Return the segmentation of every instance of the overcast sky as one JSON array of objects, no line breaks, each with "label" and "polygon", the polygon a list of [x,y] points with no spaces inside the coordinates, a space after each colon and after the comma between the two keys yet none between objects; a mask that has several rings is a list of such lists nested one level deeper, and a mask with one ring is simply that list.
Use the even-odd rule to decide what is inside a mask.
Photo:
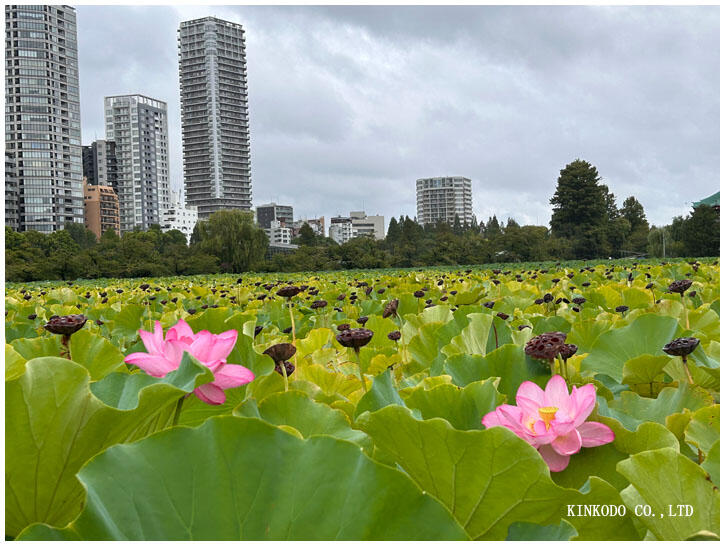
[{"label": "overcast sky", "polygon": [[514,217],[520,224],[547,224],[559,170],[578,157],[593,163],[620,203],[631,194],[643,204],[649,221],[660,225],[687,211],[690,203],[719,191],[719,7],[420,7],[78,6],[78,22],[83,144],[104,136],[103,96],[138,92],[168,102],[172,186],[183,185],[176,31],[181,21],[211,15],[243,24],[246,34],[251,140],[253,201],[255,205],[271,201],[295,206],[295,217],[333,216],[363,209],[369,214],[384,214],[386,227],[392,215],[415,215],[415,179],[460,174],[473,180],[473,209],[478,219]]}]

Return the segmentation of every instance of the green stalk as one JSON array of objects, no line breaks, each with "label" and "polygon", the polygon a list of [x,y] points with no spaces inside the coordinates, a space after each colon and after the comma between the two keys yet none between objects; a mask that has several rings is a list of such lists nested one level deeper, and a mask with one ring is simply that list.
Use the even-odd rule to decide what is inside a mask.
[{"label": "green stalk", "polygon": [[[293,344],[296,348],[296,333],[295,322],[292,309],[291,297],[288,301],[288,307],[291,321],[291,325],[293,340]],[[298,366],[297,355],[295,352],[294,359],[294,363],[296,369]],[[286,379],[286,370],[283,370],[285,377]]]},{"label": "green stalk", "polygon": [[363,390],[364,393],[367,393],[367,389],[366,384],[362,370],[361,365],[359,353],[359,349],[355,349],[356,359],[357,362],[359,375]]},{"label": "green stalk", "polygon": [[71,335],[63,334],[61,338],[61,342],[60,357],[62,358],[71,359],[69,346],[70,336]]},{"label": "green stalk", "polygon": [[688,357],[684,356],[682,357],[683,365],[684,369],[686,373],[688,382],[690,384],[694,384],[694,382],[688,367],[687,362],[687,358]]},{"label": "green stalk", "polygon": [[557,355],[556,359],[558,362],[560,371],[562,376],[568,384],[568,372],[566,364],[566,360],[562,359],[561,355]]},{"label": "green stalk", "polygon": [[284,364],[284,361],[283,361],[279,363],[274,363],[276,364],[280,364],[281,370],[282,368],[282,373],[284,384],[284,389],[286,393],[288,390],[288,377],[286,372],[286,368]]}]

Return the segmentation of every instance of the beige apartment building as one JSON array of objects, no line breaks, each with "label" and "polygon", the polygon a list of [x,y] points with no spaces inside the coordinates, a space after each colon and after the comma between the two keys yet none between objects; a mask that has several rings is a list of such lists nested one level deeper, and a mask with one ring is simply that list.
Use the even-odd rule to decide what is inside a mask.
[{"label": "beige apartment building", "polygon": [[85,227],[90,230],[99,238],[103,233],[109,229],[113,229],[118,235],[120,232],[120,222],[119,203],[118,198],[114,190],[109,186],[91,185],[87,183],[84,187]]}]

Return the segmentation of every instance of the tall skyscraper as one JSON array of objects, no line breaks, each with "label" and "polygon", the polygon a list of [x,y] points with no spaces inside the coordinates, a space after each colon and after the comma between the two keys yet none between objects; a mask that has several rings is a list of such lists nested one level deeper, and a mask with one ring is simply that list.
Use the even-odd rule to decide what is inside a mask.
[{"label": "tall skyscraper", "polygon": [[252,201],[245,43],[244,31],[241,25],[210,17],[180,23],[178,39],[184,169],[184,178],[187,205],[197,206],[201,221],[217,210],[230,209],[250,210]]},{"label": "tall skyscraper", "polygon": [[417,222],[422,225],[443,222],[453,225],[457,214],[461,225],[470,223],[472,219],[472,199],[471,180],[461,176],[440,177],[420,179],[416,180],[417,208]]},{"label": "tall skyscraper", "polygon": [[83,176],[86,177],[88,184],[94,185],[109,186],[117,192],[117,162],[114,141],[96,140],[91,145],[83,146],[82,150],[83,164]]},{"label": "tall skyscraper", "polygon": [[116,191],[119,199],[121,226],[121,233],[131,231],[136,227],[146,230],[153,224],[160,224],[162,211],[170,206],[167,106],[165,102],[141,95],[128,95],[105,97],[106,140],[115,142],[116,169]]},{"label": "tall skyscraper", "polygon": [[6,151],[15,167],[18,229],[22,231],[35,230],[47,233],[62,229],[66,222],[83,223],[83,195],[76,15],[74,7],[58,5],[5,5],[6,25]]}]

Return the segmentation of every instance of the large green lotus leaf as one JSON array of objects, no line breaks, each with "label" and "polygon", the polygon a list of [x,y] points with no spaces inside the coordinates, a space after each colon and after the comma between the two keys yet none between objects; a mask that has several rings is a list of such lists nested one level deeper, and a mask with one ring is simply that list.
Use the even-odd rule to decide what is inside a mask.
[{"label": "large green lotus leaf", "polygon": [[[719,534],[719,491],[708,479],[708,473],[698,465],[671,448],[664,448],[636,454],[618,464],[617,469],[633,484],[622,491],[622,497],[629,511],[633,513],[637,505],[650,505],[654,513],[653,517],[642,516],[638,518],[658,540],[683,540],[701,531],[708,531]],[[694,514],[687,516],[672,516],[670,510],[678,511],[677,505],[692,505]]]},{"label": "large green lotus leaf", "polygon": [[374,378],[372,386],[368,392],[363,395],[357,404],[354,415],[356,419],[361,414],[366,411],[375,411],[390,404],[405,406],[404,402],[397,391],[393,382],[393,376],[390,370],[386,370],[384,373],[380,374]]},{"label": "large green lotus leaf", "polygon": [[705,469],[713,483],[719,488],[720,486],[720,461],[719,452],[720,442],[718,439],[712,446],[705,459],[702,464],[702,468]]},{"label": "large green lotus leaf", "polygon": [[[506,428],[500,427],[476,431],[461,431],[453,429],[447,421],[438,418],[422,421],[414,418],[409,409],[397,406],[388,406],[378,411],[362,415],[357,422],[373,439],[376,446],[397,462],[423,490],[436,497],[447,506],[472,539],[501,540],[506,538],[509,525],[515,522],[527,522],[545,525],[557,523],[565,516],[566,505],[618,498],[617,491],[600,479],[593,488],[597,493],[587,497],[575,490],[560,487],[552,482],[547,465],[535,449]],[[584,524],[591,525],[586,534],[579,533],[582,538],[633,538],[634,532],[627,518],[599,518],[596,523],[587,520],[592,518],[578,518],[569,521],[580,530]]]},{"label": "large green lotus leaf", "polygon": [[419,310],[419,299],[413,296],[412,292],[417,289],[412,289],[410,293],[406,293],[397,295],[397,299],[399,300],[398,310],[397,312],[400,317],[405,317],[407,321],[407,315],[411,314],[414,315],[418,314]]},{"label": "large green lotus leaf", "polygon": [[55,335],[45,335],[40,337],[15,339],[10,344],[14,350],[27,360],[43,357],[59,357],[61,349],[61,336]]},{"label": "large green lotus leaf", "polygon": [[451,376],[454,384],[463,387],[473,382],[495,377],[501,377],[498,387],[499,392],[506,395],[509,400],[513,400],[520,385],[525,381],[530,380],[544,388],[550,376],[550,371],[548,367],[526,356],[523,349],[517,345],[507,344],[489,353],[485,356],[461,354],[450,357],[445,361],[444,371]]},{"label": "large green lotus leaf", "polygon": [[403,398],[407,407],[419,410],[423,419],[438,417],[445,419],[455,428],[459,430],[479,430],[484,428],[481,421],[483,416],[492,411],[505,401],[505,397],[496,390],[497,379],[489,379],[470,383],[464,388],[449,384],[441,384],[428,389],[422,386],[413,389]]},{"label": "large green lotus leaf", "polygon": [[301,339],[298,338],[296,343],[297,353],[298,358],[302,358],[322,348],[333,340],[333,332],[328,328],[317,328],[309,331],[306,337]]},{"label": "large green lotus leaf", "polygon": [[427,389],[430,389],[438,385],[445,384],[451,384],[451,377],[445,374],[430,377],[423,374],[415,374],[417,375],[402,378],[398,381],[397,386],[398,391],[401,397],[405,398],[416,388],[421,386]]},{"label": "large green lotus leaf", "polygon": [[532,523],[520,522],[512,523],[509,527],[505,541],[527,541],[531,542],[546,541],[568,541],[577,536],[577,532],[575,528],[566,521],[562,520],[558,525],[540,525]]},{"label": "large green lotus leaf", "polygon": [[[357,391],[361,389],[360,381],[358,377],[330,370],[318,364],[305,366],[304,370],[305,378],[318,386],[325,395],[330,396],[340,395],[344,397],[349,398]],[[259,400],[262,400],[257,394],[253,395]]]},{"label": "large green lotus leaf", "polygon": [[254,332],[259,317],[252,313],[244,313],[236,312],[227,318],[225,322],[226,330],[234,329],[240,333],[248,336],[254,339]]},{"label": "large green lotus leaf", "polygon": [[568,333],[573,326],[564,318],[559,316],[541,317],[535,317],[536,316],[530,318],[533,325],[533,335],[535,336],[543,333],[557,331]]},{"label": "large green lotus leaf", "polygon": [[[719,392],[719,385],[720,371],[719,367],[713,368],[698,366],[696,362],[693,358],[689,358],[687,362],[687,367],[693,380],[694,384],[706,389]],[[663,371],[675,381],[679,383],[687,383],[689,379],[685,371],[681,358],[677,357],[670,357],[668,362]]]},{"label": "large green lotus leaf", "polygon": [[[134,440],[169,425],[178,399],[195,387],[212,379],[211,371],[185,354],[179,369],[162,379],[152,378],[143,383],[144,374],[112,374],[94,384],[94,388],[105,395],[111,404],[118,404],[121,409],[104,403],[91,392],[88,371],[78,364],[64,358],[46,357],[29,360],[26,364],[26,372],[17,379],[6,382],[6,436],[13,439],[6,444],[6,535],[14,536],[27,525],[36,522],[44,522],[53,525],[64,525],[78,514],[83,502],[84,490],[74,475],[87,460],[110,445]],[[125,393],[136,392],[137,398],[135,405]]]},{"label": "large green lotus leaf", "polygon": [[493,321],[493,315],[486,313],[472,313],[468,315],[469,323],[461,332],[461,333],[453,338],[450,343],[441,349],[442,353],[449,357],[458,354],[481,355],[486,355],[489,337]]},{"label": "large green lotus leaf", "polygon": [[69,346],[71,359],[87,368],[93,382],[114,371],[123,371],[128,370],[124,364],[124,354],[106,338],[86,330],[80,330],[71,336]]},{"label": "large green lotus leaf", "polygon": [[60,287],[60,288],[49,290],[46,299],[46,303],[55,303],[74,304],[78,302],[78,295],[74,291],[67,287]]},{"label": "large green lotus leaf", "polygon": [[27,360],[10,345],[6,343],[5,348],[5,381],[9,381],[21,376],[25,370],[25,364]]},{"label": "large green lotus leaf", "polygon": [[592,304],[597,305],[608,311],[613,312],[616,307],[622,304],[622,294],[609,285],[604,285],[592,290],[587,291],[585,298]]},{"label": "large green lotus leaf", "polygon": [[477,289],[469,290],[459,291],[452,299],[451,303],[457,305],[469,305],[474,304],[480,300],[485,296],[485,292],[484,288],[475,288]]},{"label": "large green lotus leaf", "polygon": [[442,324],[452,319],[452,316],[449,310],[445,307],[436,305],[432,307],[426,308],[418,314],[411,314],[405,317],[407,322],[408,322],[414,327],[419,329],[425,324],[433,323]]},{"label": "large green lotus leaf", "polygon": [[577,344],[580,353],[589,353],[594,346],[598,338],[605,332],[610,330],[611,324],[609,321],[593,319],[585,320],[580,319],[573,323],[570,330],[567,335],[567,343]]},{"label": "large green lotus leaf", "polygon": [[234,314],[233,310],[227,307],[222,307],[218,308],[209,308],[186,319],[186,321],[195,333],[203,330],[207,330],[213,334],[220,334],[233,328],[225,322]]},{"label": "large green lotus leaf", "polygon": [[374,335],[369,344],[369,346],[384,347],[395,347],[395,343],[387,337],[388,333],[400,329],[393,319],[389,318],[383,318],[379,315],[371,314],[364,327],[374,332]]},{"label": "large green lotus leaf", "polygon": [[[195,426],[200,424],[211,417],[222,415],[231,415],[234,409],[244,400],[252,386],[261,383],[271,376],[263,376],[252,383],[238,387],[225,390],[225,403],[218,405],[211,405],[202,401],[195,396],[188,398],[183,405],[179,420],[179,425],[191,426]],[[280,377],[280,391],[284,388]]]},{"label": "large green lotus leaf", "polygon": [[113,446],[80,470],[79,477],[88,490],[88,504],[78,519],[62,530],[36,525],[23,532],[22,539],[97,540],[357,540],[461,540],[466,535],[446,509],[430,496],[424,494],[401,472],[372,461],[355,444],[324,436],[302,440],[260,420],[226,416],[214,418],[195,429],[178,428],[160,433],[135,444]]},{"label": "large green lotus leaf", "polygon": [[665,355],[656,356],[647,354],[643,354],[625,362],[622,371],[622,383],[632,385],[648,383],[652,383],[662,379],[662,372],[665,367],[670,361],[670,357]]},{"label": "large green lotus leaf", "polygon": [[634,431],[641,422],[650,421],[665,424],[668,416],[682,412],[685,408],[694,411],[713,403],[712,397],[705,390],[682,383],[677,388],[666,387],[661,391],[656,399],[642,397],[633,392],[627,391],[621,393],[618,399],[608,401],[598,395],[598,411],[600,415],[617,419],[629,430]]},{"label": "large green lotus leaf", "polygon": [[430,368],[437,359],[442,360],[443,356],[440,351],[439,338],[439,330],[443,327],[443,323],[424,323],[417,331],[410,340],[405,350],[412,360],[412,365],[407,365],[411,370],[420,371]]},{"label": "large green lotus leaf", "polygon": [[720,317],[715,311],[701,307],[700,309],[688,311],[689,326],[690,330],[685,335],[697,337],[703,341],[715,340],[719,340],[720,332]]},{"label": "large green lotus leaf", "polygon": [[[360,366],[365,374],[376,375],[385,369],[394,362],[399,362],[400,360],[395,349],[391,347],[389,348],[372,347],[366,346],[361,349],[359,354],[360,358]],[[347,351],[353,351],[349,349]]]},{"label": "large green lotus leaf", "polygon": [[258,403],[255,399],[247,400],[234,409],[234,415],[245,417],[258,417],[274,425],[285,425],[296,429],[305,438],[315,435],[327,435],[356,443],[366,447],[372,447],[372,443],[367,435],[359,430],[353,430],[344,412],[340,410],[333,409],[326,404],[315,402],[304,393],[299,391],[289,391],[271,394]]},{"label": "large green lotus leaf", "polygon": [[688,361],[693,359],[698,363],[708,368],[719,368],[719,341],[713,341],[708,344],[707,350],[706,351],[701,342],[692,353],[688,359]]},{"label": "large green lotus leaf", "polygon": [[149,320],[148,314],[145,310],[145,306],[137,304],[127,303],[108,322],[109,329],[113,332],[114,336],[131,340],[135,339],[138,335],[138,330],[143,329],[149,331],[153,331],[153,322]]},{"label": "large green lotus leaf", "polygon": [[487,344],[487,351],[494,350],[504,345],[513,343],[513,339],[511,329],[508,322],[504,321],[499,317],[493,314],[493,320],[491,328],[489,332]]},{"label": "large green lotus leaf", "polygon": [[707,454],[715,443],[719,440],[720,432],[720,421],[719,404],[705,407],[694,412],[690,421],[685,430],[685,440],[703,453]]},{"label": "large green lotus leaf", "polygon": [[[34,313],[43,316],[37,311],[43,311],[40,309],[36,310],[33,306],[29,306],[27,312],[18,309],[14,316],[6,316],[5,335],[6,343],[23,338],[33,338],[39,336],[38,328],[41,324],[40,319],[30,320],[26,318],[29,314]],[[8,309],[6,299],[6,310]]]},{"label": "large green lotus leaf", "polygon": [[639,317],[627,326],[605,332],[596,341],[588,357],[582,361],[582,371],[590,371],[596,374],[604,374],[608,375],[617,381],[622,383],[624,362],[643,354],[661,355],[663,346],[674,338],[678,327],[677,319],[653,314],[648,314]]},{"label": "large green lotus leaf", "polygon": [[618,420],[599,416],[598,420],[610,427],[614,433],[614,442],[594,448],[584,448],[578,453],[570,458],[569,464],[564,471],[552,473],[552,480],[562,486],[578,489],[582,487],[591,476],[598,476],[620,490],[629,485],[628,481],[616,471],[616,465],[630,455],[638,452],[665,447],[679,448],[679,443],[676,437],[664,426],[658,423],[647,422],[640,424],[634,432],[627,430]]},{"label": "large green lotus leaf", "polygon": [[622,304],[627,306],[631,309],[640,308],[647,308],[650,306],[652,298],[650,292],[646,290],[634,287],[629,287],[622,290]]}]

